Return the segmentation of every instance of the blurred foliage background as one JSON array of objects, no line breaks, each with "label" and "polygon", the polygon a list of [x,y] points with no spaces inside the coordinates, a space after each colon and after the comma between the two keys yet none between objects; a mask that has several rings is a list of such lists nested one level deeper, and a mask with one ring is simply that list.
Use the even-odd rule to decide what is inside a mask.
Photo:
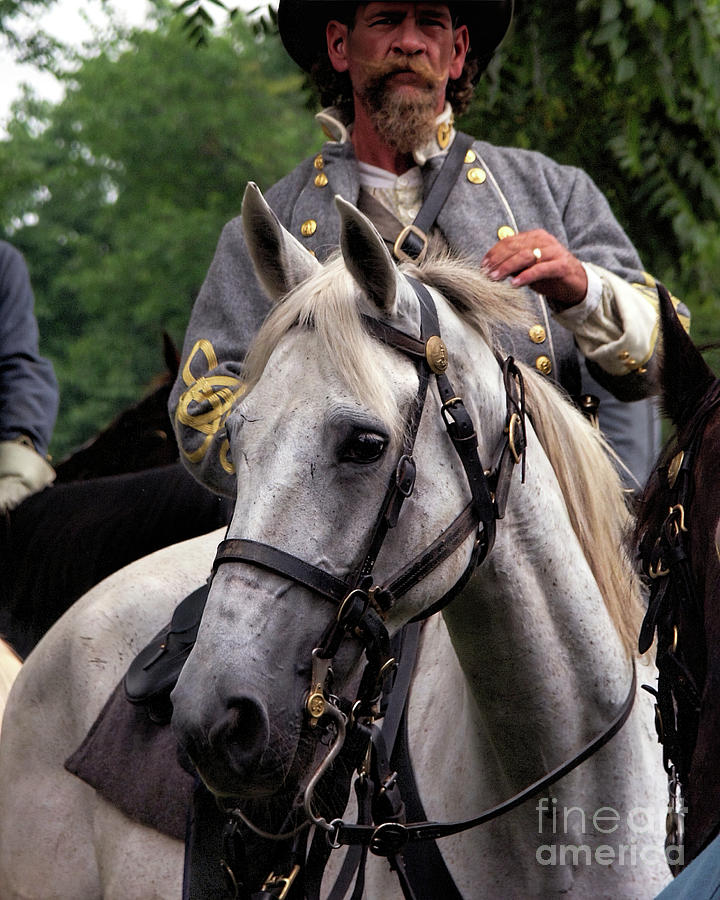
[{"label": "blurred foliage background", "polygon": [[[223,224],[238,212],[245,183],[252,178],[265,189],[323,143],[312,117],[313,97],[306,81],[284,54],[275,32],[273,10],[265,7],[247,15],[216,0],[157,1],[154,21],[144,29],[109,28],[81,51],[70,51],[38,31],[29,42],[16,35],[17,16],[50,5],[54,0],[0,0],[0,38],[5,50],[59,74],[66,86],[65,99],[51,104],[26,92],[14,106],[6,136],[0,139],[0,234],[25,253],[35,289],[42,351],[52,359],[61,385],[61,411],[50,451],[60,458],[140,397],[153,376],[162,369],[162,332],[167,330],[178,345]],[[514,29],[482,81],[461,128],[492,142],[527,147],[587,170],[601,187],[651,272],[687,302],[693,313],[693,337],[700,344],[720,338],[720,65],[720,3],[716,0],[517,0]],[[720,355],[707,354],[717,371]]]}]

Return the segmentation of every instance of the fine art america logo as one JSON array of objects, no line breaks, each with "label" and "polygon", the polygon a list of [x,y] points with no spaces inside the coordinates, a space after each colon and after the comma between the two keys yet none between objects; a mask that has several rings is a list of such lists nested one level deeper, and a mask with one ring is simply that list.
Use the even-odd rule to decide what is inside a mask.
[{"label": "fine art america logo", "polygon": [[604,866],[634,866],[639,863],[666,862],[673,867],[683,865],[683,847],[671,846],[665,848],[654,841],[638,841],[639,836],[650,833],[664,834],[666,809],[634,807],[624,815],[612,807],[600,807],[592,811],[587,811],[580,807],[559,807],[557,799],[544,797],[537,803],[539,843],[536,850],[536,862],[544,866],[589,866],[593,864]]}]

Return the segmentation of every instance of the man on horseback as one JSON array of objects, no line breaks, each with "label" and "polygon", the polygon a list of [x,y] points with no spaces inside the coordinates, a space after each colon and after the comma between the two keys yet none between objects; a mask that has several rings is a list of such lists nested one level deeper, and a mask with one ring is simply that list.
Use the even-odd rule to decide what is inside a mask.
[{"label": "man on horseback", "polygon": [[0,513],[12,509],[27,497],[49,485],[56,475],[45,457],[58,409],[58,388],[51,362],[40,356],[38,349],[38,328],[34,313],[34,300],[28,272],[21,254],[10,244],[0,241],[0,309],[2,313],[0,328],[0,385],[2,400],[0,408]]},{"label": "man on horseback", "polygon": [[[523,290],[534,319],[530,329],[506,334],[503,348],[558,383],[574,398],[603,394],[599,420],[638,484],[643,482],[656,456],[655,415],[650,396],[657,391],[655,373],[656,310],[654,284],[598,189],[583,171],[557,164],[538,153],[493,146],[455,131],[454,116],[467,108],[476,82],[510,26],[513,0],[468,0],[453,4],[391,0],[364,4],[318,0],[279,0],[279,31],[289,55],[315,79],[323,103],[332,104],[317,116],[330,141],[267,192],[267,200],[284,226],[312,253],[323,260],[337,247],[339,221],[333,200],[336,193],[359,207],[372,221],[398,260],[420,257],[431,240],[473,259],[495,281],[509,280]],[[239,217],[225,226],[215,257],[194,308],[185,341],[182,366],[169,403],[182,456],[197,478],[219,493],[234,497],[236,460],[230,458],[224,420],[243,392],[242,362],[249,343],[268,311],[268,302],[256,279]],[[172,673],[172,654],[151,646],[131,672],[130,695],[143,697]],[[181,661],[190,647],[185,644],[176,648]]]},{"label": "man on horseback", "polygon": [[[323,102],[335,104],[317,115],[329,141],[266,194],[282,223],[322,260],[337,246],[337,219],[332,196],[340,194],[367,214],[401,259],[424,249],[428,237],[440,237],[454,250],[470,256],[495,280],[510,278],[524,290],[535,321],[529,331],[508,335],[505,349],[563,386],[571,396],[602,395],[599,422],[639,484],[643,483],[656,455],[655,414],[649,395],[655,393],[654,360],[656,321],[653,283],[599,191],[582,171],[558,165],[540,154],[473,141],[445,189],[444,200],[426,228],[407,232],[458,137],[453,118],[467,108],[477,79],[511,24],[513,0],[471,0],[455,4],[324,2],[320,0],[280,0],[278,15],[280,34],[290,56],[315,79]],[[186,339],[183,366],[170,403],[183,455],[198,477],[218,492],[233,495],[234,467],[228,456],[223,421],[243,389],[239,376],[245,349],[268,309],[245,251],[239,219],[225,227],[216,255],[194,309]]]}]

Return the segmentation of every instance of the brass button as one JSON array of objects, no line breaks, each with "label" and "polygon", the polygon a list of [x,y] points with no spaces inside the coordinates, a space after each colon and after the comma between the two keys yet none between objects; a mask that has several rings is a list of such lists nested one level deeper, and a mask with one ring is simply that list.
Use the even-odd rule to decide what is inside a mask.
[{"label": "brass button", "polygon": [[464,161],[466,164],[470,164],[474,162],[477,157],[475,151],[470,148],[466,153]]},{"label": "brass button", "polygon": [[621,360],[625,360],[629,358],[629,353],[626,349],[618,354],[618,358]]},{"label": "brass button", "polygon": [[304,237],[308,237],[313,235],[316,231],[317,227],[317,222],[312,219],[308,219],[302,224],[300,229],[301,233]]},{"label": "brass button", "polygon": [[325,187],[328,183],[328,178],[324,172],[319,172],[316,176],[314,180],[315,185],[319,187]]},{"label": "brass button", "polygon": [[497,234],[499,239],[502,240],[506,238],[514,236],[516,232],[511,226],[507,225],[503,225],[498,229]]},{"label": "brass button", "polygon": [[448,146],[452,128],[451,124],[446,122],[439,125],[437,131],[437,142],[440,148],[444,149]]},{"label": "brass button", "polygon": [[433,373],[437,374],[441,374],[445,372],[448,366],[448,353],[446,345],[439,336],[433,335],[426,341],[426,358],[429,366]]},{"label": "brass button", "polygon": [[625,365],[630,368],[634,368],[637,364],[637,360],[636,359],[631,357],[625,361]]},{"label": "brass button", "polygon": [[532,342],[537,344],[542,343],[546,340],[546,332],[543,326],[539,324],[536,324],[529,329],[529,336]]},{"label": "brass button", "polygon": [[536,358],[535,365],[538,371],[547,376],[551,373],[552,369],[552,364],[550,358],[544,355],[542,355]]},{"label": "brass button", "polygon": [[480,168],[475,167],[470,169],[467,173],[467,178],[471,183],[476,184],[481,184],[485,182],[487,176],[484,170]]},{"label": "brass button", "polygon": [[322,155],[318,154],[314,160],[314,167],[317,169],[323,169],[324,165],[324,161]]}]

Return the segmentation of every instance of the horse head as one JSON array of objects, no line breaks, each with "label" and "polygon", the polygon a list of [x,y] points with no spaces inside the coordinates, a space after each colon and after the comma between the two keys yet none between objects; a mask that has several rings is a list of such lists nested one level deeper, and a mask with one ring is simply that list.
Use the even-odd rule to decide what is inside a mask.
[{"label": "horse head", "polygon": [[[261,284],[277,305],[261,331],[246,361],[247,392],[226,421],[231,460],[237,475],[237,500],[227,539],[280,550],[326,574],[349,592],[370,574],[379,585],[440,535],[472,500],[467,476],[440,422],[440,401],[431,390],[418,409],[419,360],[389,344],[395,329],[420,345],[421,305],[413,285],[396,268],[382,239],[364,216],[339,197],[336,202],[341,221],[340,253],[323,267],[279,223],[253,184],[248,187],[242,207],[248,246]],[[197,642],[173,695],[174,728],[208,785],[218,793],[263,796],[279,791],[298,762],[304,767],[316,744],[304,701],[313,680],[313,652],[338,616],[338,606],[317,597],[317,584],[305,585],[276,564],[277,553],[270,563],[242,558],[217,567]],[[450,344],[457,389],[472,369],[485,374],[485,384],[473,389],[470,412],[488,421],[480,437],[480,456],[490,456],[500,442],[507,412],[491,397],[504,396],[503,375],[486,340],[462,327],[457,315],[436,295],[442,333]],[[380,615],[389,634],[450,590],[471,561],[477,530],[470,527],[456,548]],[[384,505],[390,484],[395,484],[398,467],[404,466],[405,492],[414,494],[403,510],[401,528],[390,527],[380,548],[370,549]],[[339,694],[356,676],[364,642],[353,638],[341,641],[332,658],[332,691]],[[507,319],[520,315],[514,292],[493,289],[494,301]],[[384,341],[369,331],[377,321],[389,327]],[[415,429],[418,437],[408,449],[408,431]],[[320,683],[331,677],[326,664]]]}]

